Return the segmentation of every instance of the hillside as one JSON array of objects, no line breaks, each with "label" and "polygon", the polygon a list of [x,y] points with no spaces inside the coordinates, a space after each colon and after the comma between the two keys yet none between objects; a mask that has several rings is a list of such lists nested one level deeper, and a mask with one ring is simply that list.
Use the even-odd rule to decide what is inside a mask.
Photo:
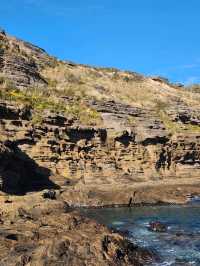
[{"label": "hillside", "polygon": [[15,194],[25,194],[31,191],[36,191],[51,187],[55,189],[61,199],[66,201],[71,205],[82,205],[99,206],[146,202],[183,202],[189,194],[199,193],[200,161],[200,94],[171,83],[160,77],[146,77],[137,73],[110,68],[101,68],[78,64],[67,61],[62,61],[50,56],[42,49],[1,32],[0,37],[0,75],[1,99],[0,103],[1,141],[1,165],[2,189],[4,193]]}]

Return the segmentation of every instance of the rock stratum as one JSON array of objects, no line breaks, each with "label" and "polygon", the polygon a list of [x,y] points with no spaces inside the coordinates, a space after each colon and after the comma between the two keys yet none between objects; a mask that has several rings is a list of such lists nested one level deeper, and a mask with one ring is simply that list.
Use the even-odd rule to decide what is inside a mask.
[{"label": "rock stratum", "polygon": [[[188,198],[200,194],[200,95],[160,77],[145,77],[137,73],[110,68],[93,67],[60,60],[48,55],[43,49],[8,35],[3,30],[0,35],[0,181],[2,208],[1,250],[0,265],[144,265],[136,246],[126,248],[128,244],[119,234],[111,232],[104,227],[86,219],[71,211],[65,212],[66,208],[83,206],[94,207],[131,205],[143,203],[185,203]],[[146,251],[142,251],[149,258],[153,256]],[[94,249],[90,244],[95,242]],[[83,243],[81,248],[77,243]]]},{"label": "rock stratum", "polygon": [[[0,265],[5,266],[23,266],[27,265],[40,266],[53,266],[70,265],[79,266],[92,265],[96,266],[109,265],[107,266],[116,265],[147,265],[150,263],[158,261],[158,257],[154,253],[131,243],[120,234],[107,229],[106,227],[86,218],[71,210],[67,204],[60,201],[51,201],[41,200],[39,195],[30,195],[22,200],[16,199],[12,202],[8,200],[2,205],[8,205],[1,210],[0,251],[1,249],[0,260]],[[14,207],[16,211],[13,211]]]}]

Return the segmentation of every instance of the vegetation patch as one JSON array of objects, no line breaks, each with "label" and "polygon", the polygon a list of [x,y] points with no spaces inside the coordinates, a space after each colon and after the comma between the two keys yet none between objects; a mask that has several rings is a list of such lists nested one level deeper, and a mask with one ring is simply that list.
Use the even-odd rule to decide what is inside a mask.
[{"label": "vegetation patch", "polygon": [[33,116],[32,120],[34,124],[41,124],[43,120],[43,114],[45,110],[51,111],[55,113],[60,113],[67,116],[70,116],[75,119],[80,121],[83,125],[98,125],[101,121],[101,117],[99,113],[94,109],[89,107],[81,98],[82,97],[75,98],[71,101],[66,103],[65,101],[59,98],[54,95],[51,95],[51,90],[45,89],[47,90],[43,90],[36,88],[30,88],[21,90],[16,88],[11,82],[2,77],[0,79],[1,90],[0,91],[0,98],[5,100],[18,102],[22,104],[27,106],[33,110]]},{"label": "vegetation patch", "polygon": [[200,93],[200,84],[193,84],[191,85],[186,87],[186,89],[194,93]]},{"label": "vegetation patch", "polygon": [[182,125],[178,124],[180,123],[174,122],[170,119],[168,115],[164,110],[160,110],[158,114],[159,114],[161,120],[165,126],[165,127],[169,132],[173,134],[177,133],[181,133],[183,130]]},{"label": "vegetation patch", "polygon": [[188,124],[179,123],[172,121],[166,113],[167,112],[161,111],[160,114],[161,119],[163,122],[167,130],[172,133],[181,133],[185,132],[192,133],[200,133],[200,126],[196,125]]}]

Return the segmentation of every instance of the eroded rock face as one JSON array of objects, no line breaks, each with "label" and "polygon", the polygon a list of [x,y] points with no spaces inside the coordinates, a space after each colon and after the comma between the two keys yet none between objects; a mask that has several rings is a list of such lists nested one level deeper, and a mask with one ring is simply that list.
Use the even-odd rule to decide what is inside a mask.
[{"label": "eroded rock face", "polygon": [[54,184],[49,178],[50,174],[50,170],[46,168],[40,166],[24,152],[18,148],[14,142],[8,140],[0,143],[0,177],[1,191],[9,194],[13,194],[22,195],[28,192],[40,190],[47,188],[50,189],[55,189],[60,187]]},{"label": "eroded rock face", "polygon": [[[62,190],[62,198],[73,205],[84,205],[97,206],[126,204],[130,205],[141,202],[182,202],[191,191],[193,185],[192,193],[199,193],[200,151],[199,108],[186,101],[185,97],[180,89],[172,86],[163,80],[142,77],[132,73],[121,72],[113,69],[100,69],[63,62],[55,68],[55,59],[47,55],[45,51],[33,45],[9,36],[4,32],[0,32],[0,70],[2,75],[12,81],[18,88],[31,90],[33,85],[39,84],[37,94],[42,88],[54,93],[56,84],[82,88],[89,80],[92,93],[99,91],[97,81],[102,82],[99,78],[105,79],[105,84],[100,89],[103,94],[107,92],[106,86],[112,79],[111,90],[115,80],[118,87],[113,96],[105,95],[105,99],[91,95],[83,96],[83,104],[95,111],[101,118],[101,124],[97,126],[87,126],[79,121],[56,110],[52,111],[44,109],[39,123],[35,123],[33,118],[35,114],[33,108],[17,102],[0,100],[0,128],[1,142],[10,152],[9,159],[2,154],[2,166],[0,170],[3,182],[3,191],[11,193],[25,193],[31,190],[46,189],[52,189],[47,185],[48,181]],[[133,85],[142,90],[146,90],[152,97],[158,96],[154,104],[138,105],[133,98],[129,102],[121,100],[127,94],[120,93],[118,80],[123,85],[120,89],[128,90],[132,89],[127,84],[134,81]],[[45,82],[41,75],[41,69],[48,66],[52,69],[51,74],[59,76],[59,71],[63,72],[61,77],[64,81],[51,80],[52,86],[41,87]],[[63,105],[77,104],[77,98],[76,94],[66,95],[61,93],[62,89],[58,85],[56,93],[56,102],[61,101]],[[183,130],[173,132],[174,123]],[[165,108],[167,98],[171,104]],[[83,79],[77,75],[84,72]],[[135,96],[141,98],[135,90]],[[145,97],[145,91],[141,94]],[[92,90],[97,87],[97,91]],[[74,72],[70,72],[73,68]]]},{"label": "eroded rock face", "polygon": [[1,75],[5,77],[11,81],[14,85],[21,88],[26,88],[24,87],[43,85],[47,83],[42,77],[39,72],[41,67],[45,65],[51,64],[51,59],[47,55],[45,51],[31,44],[17,39],[12,37],[5,34],[5,32],[0,32],[0,69]]},{"label": "eroded rock face", "polygon": [[183,104],[179,104],[179,108],[176,106],[170,110],[168,111],[168,115],[170,116],[172,120],[176,122],[180,122],[184,124],[199,125],[200,125],[200,110],[199,108],[195,108],[189,107]]},{"label": "eroded rock face", "polygon": [[[30,164],[35,165],[36,173],[46,175],[55,184],[63,190],[63,198],[69,200],[71,204],[90,205],[128,204],[132,197],[131,203],[142,201],[141,197],[142,191],[135,197],[134,193],[138,187],[166,182],[166,186],[174,182],[181,183],[184,178],[190,179],[199,177],[200,163],[200,139],[198,133],[187,133],[170,136],[161,122],[154,117],[148,118],[148,112],[137,111],[134,118],[141,122],[132,124],[125,118],[132,113],[127,106],[118,114],[118,105],[109,108],[111,116],[115,116],[118,125],[124,123],[119,130],[116,126],[116,122],[109,123],[103,110],[101,110],[104,118],[104,128],[78,126],[76,121],[58,114],[47,112],[43,113],[43,124],[35,125],[31,122],[32,111],[22,106],[2,101],[0,105],[1,126],[0,130],[4,143],[12,143],[12,153],[18,158],[24,157],[26,167],[25,174],[20,174],[24,185],[24,177],[30,170]],[[4,171],[9,173],[14,168],[12,159],[11,163],[4,167]],[[159,194],[158,201],[167,200]],[[117,190],[119,197],[113,196]],[[20,172],[20,163],[16,172]],[[116,102],[108,103],[114,106]],[[33,185],[31,180],[29,186]],[[7,184],[10,187],[12,182]],[[119,107],[123,109],[123,105]]]},{"label": "eroded rock face", "polygon": [[5,266],[30,265],[39,265],[43,266],[48,265],[75,265],[100,265],[147,265],[158,260],[158,257],[152,252],[134,245],[117,233],[113,233],[104,226],[79,215],[75,212],[70,211],[62,202],[54,201],[41,201],[38,196],[34,201],[38,203],[33,209],[28,206],[25,198],[23,206],[19,207],[14,216],[12,218],[12,212],[6,215],[1,215],[0,246],[1,244],[0,264]]},{"label": "eroded rock face", "polygon": [[[96,266],[109,265],[143,265],[154,264],[158,259],[153,252],[141,248],[126,240],[116,232],[112,232],[104,226],[79,215],[70,208],[74,206],[111,206],[126,205],[130,207],[138,203],[183,203],[189,198],[200,194],[200,152],[199,109],[192,106],[188,109],[186,104],[180,100],[182,92],[177,96],[177,87],[171,87],[166,80],[146,78],[138,74],[123,72],[113,69],[102,69],[62,62],[54,69],[57,60],[49,56],[40,48],[7,35],[4,31],[0,31],[0,89],[6,89],[10,86],[18,92],[12,101],[2,93],[0,104],[0,200],[1,207],[0,218],[0,266],[19,266],[92,265]],[[144,105],[122,99],[132,94],[120,95],[119,83],[132,92],[132,88],[125,85],[134,81],[137,88],[142,89],[144,85],[155,101],[155,95],[169,99],[171,104],[164,115],[173,123],[177,123],[184,131],[173,133],[169,131],[164,116],[158,113],[158,105],[163,106],[158,96],[158,104]],[[87,126],[79,119],[55,109],[60,101],[70,107],[77,104],[82,96],[83,106],[93,110],[93,116],[100,115],[102,124],[98,126]],[[18,99],[34,86],[37,91],[52,89],[45,96],[55,92],[56,101],[49,101],[47,110],[44,104],[39,104],[40,110],[34,110],[34,105]],[[86,81],[91,95],[62,95],[63,86],[68,85],[74,87],[84,85]],[[43,77],[41,70],[49,66],[55,78],[46,87],[49,75]],[[109,91],[106,87],[110,80],[118,80],[116,93],[112,98],[112,88],[115,84],[111,82]],[[164,230],[162,225],[153,223],[153,230]],[[106,80],[100,85],[96,83],[96,77]],[[39,121],[33,119],[37,112],[41,113]],[[186,130],[185,125],[195,129],[190,132]],[[60,84],[58,70],[62,72]],[[142,97],[134,90],[140,101]],[[83,80],[78,74],[83,71]],[[106,99],[98,97],[103,93]],[[68,70],[75,69],[74,73]]]}]

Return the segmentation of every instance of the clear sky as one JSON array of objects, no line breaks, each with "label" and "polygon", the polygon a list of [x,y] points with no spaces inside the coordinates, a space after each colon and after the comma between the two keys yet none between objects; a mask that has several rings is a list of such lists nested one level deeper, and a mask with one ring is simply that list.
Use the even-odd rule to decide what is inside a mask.
[{"label": "clear sky", "polygon": [[70,60],[80,63],[102,66],[113,66],[122,69],[131,70],[150,75],[160,75],[168,77],[172,81],[188,83],[200,82],[200,0],[0,0],[0,24],[9,33],[38,45],[51,54],[63,59]]}]

